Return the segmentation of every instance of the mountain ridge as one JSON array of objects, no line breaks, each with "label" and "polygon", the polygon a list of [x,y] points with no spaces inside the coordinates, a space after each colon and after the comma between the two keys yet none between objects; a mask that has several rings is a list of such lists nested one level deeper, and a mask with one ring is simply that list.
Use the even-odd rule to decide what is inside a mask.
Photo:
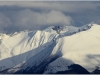
[{"label": "mountain ridge", "polygon": [[[0,71],[2,71],[6,69],[10,69],[6,71],[8,73],[13,73],[9,71],[10,70],[16,72],[23,69],[27,70],[27,68],[25,68],[25,64],[29,64],[27,62],[28,59],[28,62],[31,62],[30,66],[32,67],[37,65],[37,71],[35,72],[35,71],[32,73],[36,73],[39,71],[38,69],[39,65],[39,64],[43,63],[47,58],[46,57],[48,57],[49,57],[48,63],[47,61],[44,62],[46,63],[48,64],[44,65],[46,66],[46,70],[44,70],[44,73],[55,73],[59,71],[62,71],[67,70],[67,66],[72,65],[73,64],[78,64],[80,65],[90,72],[92,72],[95,68],[95,66],[99,66],[100,64],[97,62],[100,61],[98,58],[99,58],[99,49],[100,42],[99,44],[100,39],[99,32],[100,26],[97,24],[88,24],[88,25],[81,27],[77,28],[72,26],[53,26],[48,28],[41,31],[37,30],[38,31],[27,31],[19,33],[15,33],[15,35],[11,36],[6,35],[4,34],[5,35],[1,38],[0,49],[1,47],[0,54],[0,67],[1,67]],[[85,58],[91,61],[92,63],[90,64],[86,64],[88,63],[84,60]],[[62,61],[66,62],[64,64],[68,65],[63,67]],[[62,68],[60,67],[53,67],[52,69],[52,65],[58,66],[62,66]],[[45,52],[49,52],[50,51],[52,51],[45,57],[45,54],[48,54]],[[52,59],[57,56],[59,56],[56,58],[51,62]],[[23,64],[24,61],[24,69],[23,67],[21,68],[22,65],[20,64]],[[69,60],[73,61],[69,63],[70,64],[65,64],[68,63],[69,61]],[[53,46],[54,41],[56,43],[55,46]],[[9,65],[5,62],[7,61],[10,65]],[[15,66],[18,66],[19,64],[20,66],[16,68]],[[53,48],[50,50],[49,51],[49,48]],[[14,66],[16,69],[13,70]],[[36,56],[34,55],[38,55],[38,58]],[[93,57],[95,59],[90,59]],[[93,67],[86,66],[89,65]],[[44,67],[43,65],[40,69],[43,67]],[[52,45],[51,47],[48,46]],[[2,60],[6,59],[5,61]],[[31,64],[34,63],[35,65]],[[43,60],[41,58],[42,56]],[[37,59],[41,59],[39,60],[37,60]],[[56,62],[59,61],[59,63]],[[9,58],[11,59],[7,59],[8,58]],[[90,65],[93,64],[95,65]],[[29,68],[29,65],[27,65],[28,66]],[[50,67],[51,65],[51,69]],[[12,41],[14,42],[11,42]],[[53,43],[50,43],[51,42]],[[17,56],[19,57],[16,57]],[[54,57],[51,57],[52,56]],[[14,58],[11,58],[12,57]],[[64,60],[65,59],[67,60]],[[83,62],[85,63],[82,63]],[[59,64],[60,63],[62,64]],[[19,70],[16,70],[17,69]]]}]

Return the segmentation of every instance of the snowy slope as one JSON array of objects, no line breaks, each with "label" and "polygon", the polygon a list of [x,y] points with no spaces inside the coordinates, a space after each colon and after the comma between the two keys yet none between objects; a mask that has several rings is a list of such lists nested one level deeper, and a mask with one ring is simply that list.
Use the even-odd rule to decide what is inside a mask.
[{"label": "snowy slope", "polygon": [[6,69],[9,69],[8,72],[13,71],[13,72],[21,69],[22,70],[30,70],[31,68],[38,70],[36,69],[42,65],[39,64],[45,63],[43,62],[47,63],[52,60],[51,56],[55,56],[59,55],[60,57],[54,60],[47,65],[45,70],[44,73],[55,73],[59,71],[63,71],[68,70],[68,66],[72,64],[78,64],[82,66],[86,69],[91,72],[92,71],[95,69],[95,66],[100,66],[100,62],[99,64],[100,58],[99,60],[100,54],[100,26],[97,24],[90,24],[85,26],[77,28],[78,27],[68,26],[52,26],[48,28],[41,31],[40,30],[34,31],[25,31],[18,33],[16,32],[15,34],[11,35],[1,34],[0,37],[0,71],[2,71]]},{"label": "snowy slope", "polygon": [[[66,67],[64,66],[68,66],[70,65],[74,63],[74,64],[78,64],[82,66],[90,72],[92,72],[95,68],[95,66],[100,66],[100,34],[99,36],[100,32],[100,26],[96,24],[94,24],[89,30],[83,31],[76,34],[70,36],[66,36],[62,38],[59,39],[58,44],[56,48],[56,54],[58,50],[58,47],[62,45],[62,48],[61,46],[60,50],[62,54],[62,57],[59,58],[54,61],[55,62],[50,63],[48,67],[47,67],[45,72],[43,73],[56,73],[58,71],[62,71],[66,70]],[[69,65],[67,64],[69,61],[70,59],[71,63],[69,63]],[[65,61],[63,63],[65,64],[60,64],[63,62],[61,61]]]},{"label": "snowy slope", "polygon": [[0,70],[3,70],[7,68],[10,68],[22,62],[23,61],[24,61],[35,55],[39,52],[45,47],[49,44],[45,44],[49,42],[54,38],[55,38],[56,34],[55,32],[49,33],[45,31],[41,31],[37,30],[39,31],[24,32],[16,33],[18,34],[11,36],[7,35],[5,35],[9,37],[7,37],[3,36],[1,40],[0,47]]},{"label": "snowy slope", "polygon": [[[50,56],[51,53],[56,44],[56,41],[52,41],[48,44],[49,45],[45,47],[42,51],[38,52],[38,53],[27,60],[21,63],[14,67],[7,70],[6,73],[14,73],[21,70],[22,69],[21,73],[22,72],[25,72],[23,73],[30,71],[32,69],[34,70],[32,71],[34,74],[35,70],[39,69],[38,66],[45,61],[47,61]],[[45,63],[44,62],[44,64],[45,64]]]},{"label": "snowy slope", "polygon": [[[52,26],[48,28],[41,31],[40,30],[34,31],[28,31],[16,32],[13,34],[11,34],[7,35],[9,34],[0,33],[0,71],[13,67],[32,57],[41,51],[46,47],[48,46],[49,42],[50,42],[59,36],[60,35],[56,32],[57,31],[52,29],[56,26]],[[68,32],[68,31],[69,30],[65,31]]]}]

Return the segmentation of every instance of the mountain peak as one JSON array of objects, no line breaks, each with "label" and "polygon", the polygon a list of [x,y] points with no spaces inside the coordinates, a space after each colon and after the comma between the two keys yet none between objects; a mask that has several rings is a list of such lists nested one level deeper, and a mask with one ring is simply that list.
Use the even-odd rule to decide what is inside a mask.
[{"label": "mountain peak", "polygon": [[95,27],[100,26],[98,24],[94,23],[89,23],[91,24],[84,25],[80,27],[71,26],[63,25],[62,26],[60,25],[56,26],[52,26],[45,29],[44,31],[51,32],[55,32],[60,35],[68,36],[71,35],[84,31],[90,30],[92,28],[93,30],[93,27],[97,26]]}]

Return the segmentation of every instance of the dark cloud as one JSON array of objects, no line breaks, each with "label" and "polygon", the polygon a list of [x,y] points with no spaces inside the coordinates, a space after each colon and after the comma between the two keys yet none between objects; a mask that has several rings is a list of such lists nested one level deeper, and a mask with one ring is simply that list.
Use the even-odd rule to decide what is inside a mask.
[{"label": "dark cloud", "polygon": [[2,2],[4,1],[0,2],[0,32],[7,32],[9,33],[17,31],[29,29],[28,30],[42,29],[51,25],[68,25],[81,26],[85,24],[87,24],[94,21],[95,22],[99,23],[100,25],[100,19],[99,15],[100,17],[99,11],[100,13],[100,2],[90,1],[81,1],[83,2],[77,1],[54,1],[56,2],[50,1],[48,2],[44,1],[46,2],[41,1],[37,2],[33,1],[35,2],[20,2],[22,1],[18,2]]}]

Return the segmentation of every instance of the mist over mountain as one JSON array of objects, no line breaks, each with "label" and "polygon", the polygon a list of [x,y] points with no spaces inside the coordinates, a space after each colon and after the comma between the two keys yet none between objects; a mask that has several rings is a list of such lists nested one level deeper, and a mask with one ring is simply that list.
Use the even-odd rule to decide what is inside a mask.
[{"label": "mist over mountain", "polygon": [[7,0],[9,1],[0,1],[0,74],[100,74],[100,16],[100,1],[34,1],[11,1]]}]

